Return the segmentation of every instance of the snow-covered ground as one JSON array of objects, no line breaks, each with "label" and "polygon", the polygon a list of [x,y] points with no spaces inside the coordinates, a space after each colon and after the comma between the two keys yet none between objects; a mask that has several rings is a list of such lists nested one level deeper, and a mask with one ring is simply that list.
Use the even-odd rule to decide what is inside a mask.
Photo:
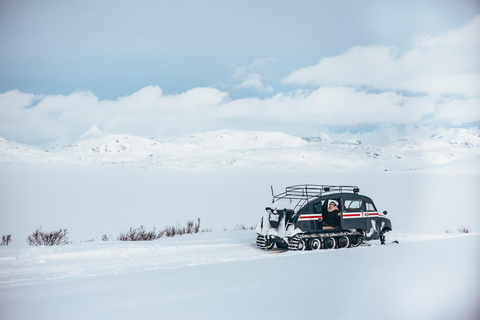
[{"label": "snow-covered ground", "polygon": [[173,238],[164,238],[150,242],[99,242],[74,244],[62,247],[5,247],[0,249],[0,319],[136,319],[145,317],[164,319],[292,319],[313,318],[340,319],[479,319],[480,277],[478,271],[480,256],[480,234],[456,235],[449,234],[415,237],[396,234],[399,244],[383,246],[378,245],[349,249],[302,252],[263,252],[256,249],[252,240],[255,236],[255,231],[220,231]]},{"label": "snow-covered ground", "polygon": [[[265,318],[282,319],[323,316],[332,319],[477,319],[479,314],[480,225],[478,215],[480,204],[478,174],[399,172],[350,173],[230,172],[142,172],[75,169],[59,167],[55,170],[34,169],[0,172],[0,234],[12,234],[13,244],[0,248],[0,319],[49,319],[63,317],[70,319],[126,319],[146,316],[171,319],[254,319]],[[394,229],[392,236],[401,242],[397,245],[364,247],[342,250],[296,253],[290,252],[274,253],[261,251],[255,248],[255,231],[222,231],[243,223],[250,225],[257,223],[270,199],[270,183],[278,191],[287,185],[302,183],[359,184],[362,193],[372,196],[380,210],[387,210]],[[138,243],[114,241],[120,232],[143,225],[148,229],[184,222],[199,217],[203,227],[212,228],[214,232]],[[29,247],[24,238],[41,225],[44,231],[67,227],[72,244],[61,247]],[[463,225],[475,234],[461,235],[456,229]],[[112,237],[108,242],[99,241],[104,233]]]},{"label": "snow-covered ground", "polygon": [[[123,135],[111,136],[94,128],[76,141],[51,145],[49,151],[0,139],[0,235],[12,234],[13,243],[0,247],[0,319],[127,319],[145,317],[172,319],[300,319],[311,318],[344,319],[478,319],[480,315],[480,218],[480,180],[478,136],[466,131],[450,131],[444,136],[433,136],[425,140],[406,139],[382,148],[364,145],[358,141],[334,142],[324,135],[302,139],[278,133],[245,133],[223,131],[172,139],[151,139]],[[387,210],[395,231],[390,235],[400,241],[399,245],[361,247],[352,249],[312,252],[264,252],[255,248],[255,231],[232,231],[237,224],[256,225],[271,200],[270,185],[278,192],[288,185],[305,184],[359,185],[361,193],[372,197],[380,211]],[[143,225],[149,230],[183,223],[200,217],[203,228],[212,228],[213,232],[136,243],[115,241],[120,232]],[[24,239],[40,226],[45,232],[67,227],[72,243],[61,247],[29,247]],[[467,227],[473,233],[459,234],[460,227]],[[111,241],[101,242],[102,235],[110,236]]]}]

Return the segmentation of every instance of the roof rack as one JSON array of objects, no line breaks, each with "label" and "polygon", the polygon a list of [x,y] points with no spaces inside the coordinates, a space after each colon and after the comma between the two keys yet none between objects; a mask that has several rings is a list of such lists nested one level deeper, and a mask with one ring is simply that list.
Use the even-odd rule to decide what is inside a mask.
[{"label": "roof rack", "polygon": [[297,185],[286,187],[284,192],[275,195],[273,191],[273,187],[271,185],[271,190],[273,199],[272,203],[278,200],[283,199],[290,199],[307,200],[311,198],[318,197],[327,194],[335,192],[340,193],[346,192],[359,193],[359,186],[345,186],[323,185],[314,185],[306,184],[304,185]]}]

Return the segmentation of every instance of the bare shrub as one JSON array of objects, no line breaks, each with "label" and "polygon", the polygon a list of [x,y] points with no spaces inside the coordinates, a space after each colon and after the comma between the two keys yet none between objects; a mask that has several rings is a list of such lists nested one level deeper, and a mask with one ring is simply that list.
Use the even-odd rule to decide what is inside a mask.
[{"label": "bare shrub", "polygon": [[69,239],[67,235],[68,233],[67,229],[59,229],[58,231],[46,232],[42,231],[41,227],[35,231],[25,239],[30,246],[55,246],[64,245],[69,243],[68,239]]},{"label": "bare shrub", "polygon": [[7,246],[12,242],[11,235],[3,235],[2,238],[2,242],[1,240],[0,246]]},{"label": "bare shrub", "polygon": [[255,225],[251,226],[248,226],[244,224],[246,223],[243,223],[235,225],[234,230],[255,230],[256,228],[256,226]]},{"label": "bare shrub", "polygon": [[[184,227],[180,227],[179,225],[175,226],[169,226],[165,227],[164,231],[166,237],[170,237],[179,236],[186,234],[192,234],[199,233],[200,231],[201,220],[198,218],[196,224],[194,221],[190,220],[186,222],[186,226]],[[202,232],[206,232],[203,229]]]},{"label": "bare shrub", "polygon": [[470,229],[466,228],[468,227],[461,226],[463,227],[459,227],[458,230],[460,233],[469,233],[471,232]]},{"label": "bare shrub", "polygon": [[[185,226],[181,227],[180,225],[173,226],[169,226],[165,227],[163,231],[156,232],[155,228],[151,231],[147,232],[143,226],[140,226],[140,228],[131,228],[127,233],[121,233],[117,240],[122,241],[146,241],[158,239],[164,236],[169,237],[181,236],[187,234],[193,234],[201,232],[211,232],[213,229],[200,229],[201,222],[199,217],[196,222],[191,220],[187,221]],[[105,234],[101,239],[108,242],[108,238]]]},{"label": "bare shrub", "polygon": [[158,235],[155,228],[151,231],[146,231],[144,226],[142,225],[138,228],[133,228],[131,227],[128,232],[124,233],[121,232],[117,240],[122,241],[149,241],[157,239],[164,235],[161,231]]},{"label": "bare shrub", "polygon": [[202,232],[200,233],[208,232],[212,232],[212,229],[210,228],[206,228],[202,229],[200,228],[201,224],[201,221],[199,217],[197,220],[197,224],[196,222],[193,229],[193,233],[197,233]]},{"label": "bare shrub", "polygon": [[200,230],[200,228],[201,222],[199,217],[197,220],[197,222],[194,226],[194,233],[198,233]]},{"label": "bare shrub", "polygon": [[165,236],[168,237],[172,237],[180,235],[183,235],[185,232],[185,228],[182,229],[182,228],[177,225],[178,226],[169,226],[165,227],[164,232]]},{"label": "bare shrub", "polygon": [[185,233],[188,234],[193,234],[194,232],[195,227],[194,226],[194,222],[190,220],[191,221],[187,221],[186,224]]},{"label": "bare shrub", "polygon": [[104,234],[102,237],[102,241],[109,241],[111,236],[107,236],[107,234]]}]

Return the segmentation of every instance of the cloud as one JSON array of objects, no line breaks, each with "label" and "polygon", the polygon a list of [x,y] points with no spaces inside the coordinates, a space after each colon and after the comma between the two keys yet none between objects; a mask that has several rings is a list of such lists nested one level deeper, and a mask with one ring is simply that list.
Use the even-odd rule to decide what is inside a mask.
[{"label": "cloud", "polygon": [[274,61],[272,58],[265,58],[263,59],[255,59],[251,65],[238,67],[235,70],[232,79],[240,82],[237,86],[237,88],[244,89],[251,89],[259,93],[269,93],[273,92],[273,87],[269,85],[264,84],[261,76],[258,72],[262,71],[270,64]]},{"label": "cloud", "polygon": [[444,95],[460,95],[466,97],[480,96],[480,24],[480,16],[476,16],[469,24],[440,36],[421,35],[416,37],[413,47],[403,51],[397,48],[382,46],[355,46],[340,55],[321,59],[317,65],[300,68],[282,80],[282,84],[309,85],[320,86],[324,85],[335,86],[361,86],[384,90],[402,91],[426,94],[436,97]]},{"label": "cloud", "polygon": [[284,123],[313,124],[324,126],[350,126],[362,124],[371,124],[390,123],[398,125],[408,124],[421,121],[426,117],[434,116],[437,107],[434,101],[428,97],[405,97],[392,92],[372,93],[345,87],[322,87],[313,91],[298,91],[287,94],[279,93],[267,99],[252,98],[235,100],[224,104],[220,112],[221,117],[245,117],[253,119],[261,119]]},{"label": "cloud", "polygon": [[457,98],[453,97],[439,101],[429,96],[405,96],[395,92],[386,92],[374,93],[349,87],[333,87],[323,86],[315,90],[298,90],[286,93],[279,93],[267,98],[248,98],[228,100],[228,94],[213,88],[195,88],[179,94],[164,95],[158,86],[148,86],[130,95],[113,100],[100,100],[90,91],[76,92],[66,96],[60,95],[38,96],[15,90],[0,94],[0,136],[19,142],[38,143],[65,137],[75,139],[93,125],[100,125],[107,133],[124,133],[150,137],[158,132],[169,134],[190,133],[228,128],[242,130],[272,130],[301,135],[312,133],[324,128],[348,130],[353,127],[366,126],[406,126],[467,125],[480,122],[479,98]]},{"label": "cloud", "polygon": [[242,82],[237,86],[238,88],[253,89],[260,93],[269,93],[273,91],[273,87],[266,85],[263,83],[260,75],[256,73],[252,73],[254,74],[249,74],[245,76]]},{"label": "cloud", "polygon": [[65,137],[72,139],[80,135],[95,123],[110,133],[127,133],[147,136],[159,131],[175,132],[193,129],[202,130],[209,122],[212,107],[217,106],[229,95],[214,88],[195,88],[179,94],[171,95],[163,95],[161,88],[154,86],[148,86],[128,96],[121,97],[116,100],[100,100],[92,93],[88,91],[80,91],[67,95],[57,95],[37,96],[15,90],[10,91],[0,94],[0,135],[17,142],[38,143]]}]

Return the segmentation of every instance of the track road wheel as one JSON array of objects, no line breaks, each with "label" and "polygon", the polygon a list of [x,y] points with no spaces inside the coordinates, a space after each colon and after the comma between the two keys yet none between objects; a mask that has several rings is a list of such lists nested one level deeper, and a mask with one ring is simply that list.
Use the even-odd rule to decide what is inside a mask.
[{"label": "track road wheel", "polygon": [[277,248],[282,249],[286,249],[288,248],[288,244],[286,243],[277,242],[276,244]]},{"label": "track road wheel", "polygon": [[298,251],[302,251],[306,250],[306,244],[305,240],[301,239],[300,239],[298,243],[297,249]]},{"label": "track road wheel", "polygon": [[267,239],[266,240],[265,248],[268,250],[271,250],[274,246],[275,243]]},{"label": "track road wheel", "polygon": [[345,248],[349,247],[350,243],[350,240],[348,236],[342,236],[338,238],[338,248]]},{"label": "track road wheel", "polygon": [[309,241],[311,242],[309,244],[311,249],[313,250],[317,250],[321,249],[321,243],[320,239],[316,238],[313,239]]},{"label": "track road wheel", "polygon": [[359,246],[362,242],[363,241],[363,237],[358,235],[353,235],[350,240],[350,245],[351,247],[355,247]]},{"label": "track road wheel", "polygon": [[335,248],[336,244],[336,242],[335,238],[331,237],[327,237],[329,238],[325,238],[324,243],[324,248],[327,249],[331,249]]},{"label": "track road wheel", "polygon": [[269,250],[273,248],[274,244],[274,242],[272,242],[265,237],[267,236],[259,235],[257,237],[256,243],[259,248],[265,250]]}]

